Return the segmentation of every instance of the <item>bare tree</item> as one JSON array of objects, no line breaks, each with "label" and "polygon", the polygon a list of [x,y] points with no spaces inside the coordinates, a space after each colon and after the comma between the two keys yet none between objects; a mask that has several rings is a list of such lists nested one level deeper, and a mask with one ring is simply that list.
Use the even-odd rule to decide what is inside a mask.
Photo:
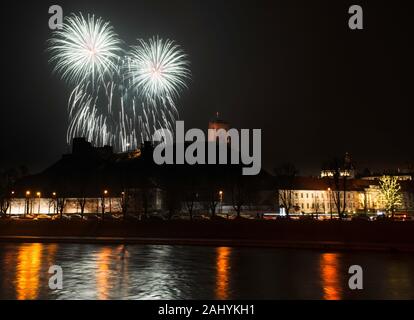
[{"label": "bare tree", "polygon": [[347,171],[348,169],[345,163],[337,158],[334,158],[330,165],[330,169],[332,173],[332,180],[330,180],[331,189],[333,201],[337,211],[339,218],[343,218],[345,211],[347,207],[346,197],[347,193],[347,182],[348,176]]},{"label": "bare tree", "polygon": [[1,215],[6,216],[11,204],[11,202],[10,198],[7,194],[0,191],[0,211]]},{"label": "bare tree", "polygon": [[84,169],[82,169],[77,172],[76,172],[75,176],[72,181],[72,182],[75,186],[76,184],[78,197],[77,197],[76,201],[80,209],[80,213],[82,218],[84,217],[85,208],[87,201],[86,197],[88,188],[88,178],[87,180],[88,175],[87,171]]},{"label": "bare tree", "polygon": [[279,199],[283,207],[285,208],[287,217],[289,217],[290,210],[294,207],[294,184],[295,178],[298,173],[298,171],[293,164],[289,163],[285,163],[279,167],[275,168],[274,171],[276,179],[276,185],[278,192]]},{"label": "bare tree", "polygon": [[8,170],[0,172],[0,214],[6,216],[9,209],[11,205],[11,189],[15,182],[18,177],[18,171],[13,168]]},{"label": "bare tree", "polygon": [[317,194],[314,195],[313,206],[314,212],[316,216],[316,219],[318,219],[319,213],[323,210],[324,212],[325,208],[324,203],[321,201]]},{"label": "bare tree", "polygon": [[148,185],[146,185],[141,188],[141,201],[143,212],[143,214],[144,218],[148,218],[149,213],[150,195],[150,189]]},{"label": "bare tree", "polygon": [[185,194],[184,200],[186,209],[187,209],[190,219],[191,220],[193,219],[193,215],[195,204],[196,203],[198,198],[198,194],[197,191],[193,190],[187,190],[187,191]]},{"label": "bare tree", "polygon": [[129,189],[124,189],[124,190],[121,195],[121,208],[123,216],[124,221],[125,220],[127,216],[130,199],[130,194]]},{"label": "bare tree", "polygon": [[181,189],[180,192],[183,196],[184,206],[189,215],[190,220],[192,220],[195,206],[199,199],[199,193],[200,189],[199,187],[198,176],[194,174],[189,174],[180,178],[179,188]]},{"label": "bare tree", "polygon": [[207,191],[207,206],[211,214],[212,219],[213,218],[217,215],[216,214],[217,207],[220,201],[219,196],[219,192],[218,188],[212,188]]},{"label": "bare tree", "polygon": [[106,198],[104,193],[101,197],[100,201],[101,209],[101,214],[102,222],[105,218],[105,214],[106,202]]},{"label": "bare tree", "polygon": [[84,216],[85,207],[87,202],[86,197],[84,196],[77,198],[77,202],[79,206],[80,210],[81,217],[83,218]]},{"label": "bare tree", "polygon": [[232,205],[234,210],[236,211],[237,217],[240,217],[242,208],[249,203],[254,193],[254,183],[253,179],[249,179],[245,176],[237,176],[232,179],[231,184],[231,188]]},{"label": "bare tree", "polygon": [[57,209],[60,215],[60,218],[64,217],[63,216],[64,211],[66,204],[66,198],[63,196],[58,196],[56,200],[57,205]]}]

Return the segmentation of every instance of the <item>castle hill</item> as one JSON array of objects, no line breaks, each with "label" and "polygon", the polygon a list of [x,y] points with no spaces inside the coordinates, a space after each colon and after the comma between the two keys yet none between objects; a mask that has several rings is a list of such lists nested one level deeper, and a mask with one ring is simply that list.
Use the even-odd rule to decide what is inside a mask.
[{"label": "castle hill", "polygon": [[[413,250],[412,232],[414,207],[414,189],[413,172],[408,170],[384,173],[359,172],[349,154],[333,159],[322,166],[319,176],[301,176],[293,164],[286,163],[269,172],[261,168],[259,175],[242,175],[242,164],[225,163],[221,164],[156,164],[153,159],[154,143],[146,142],[138,149],[115,154],[110,146],[95,147],[83,138],[75,138],[71,152],[38,174],[19,176],[17,170],[6,172],[1,202],[2,214],[0,234],[3,240],[19,240],[34,236],[37,241],[65,241],[66,237],[76,242],[118,242],[244,245],[248,246],[329,247],[340,249]],[[230,126],[224,121],[216,119],[208,126],[226,131]],[[224,137],[229,149],[231,142]],[[210,136],[211,142],[219,138]]]}]

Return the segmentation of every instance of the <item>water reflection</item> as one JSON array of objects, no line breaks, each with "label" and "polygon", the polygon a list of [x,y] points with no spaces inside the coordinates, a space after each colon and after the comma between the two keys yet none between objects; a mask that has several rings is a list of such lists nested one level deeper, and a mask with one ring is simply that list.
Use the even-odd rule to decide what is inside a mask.
[{"label": "water reflection", "polygon": [[339,271],[340,269],[340,254],[336,253],[322,253],[320,259],[320,271],[322,283],[323,291],[323,298],[327,300],[341,300],[341,287]]},{"label": "water reflection", "polygon": [[103,247],[99,252],[97,256],[97,271],[96,275],[97,295],[100,300],[108,299],[108,291],[109,287],[108,280],[110,268],[110,261],[112,253],[111,248],[107,247]]},{"label": "water reflection", "polygon": [[41,261],[42,245],[37,243],[33,244],[23,244],[19,249],[17,259],[16,282],[16,296],[18,300],[27,299],[35,299],[38,297],[39,285],[39,278],[41,270]]},{"label": "water reflection", "polygon": [[[414,299],[414,274],[409,270],[414,270],[414,259],[412,255],[371,253],[361,254],[349,252],[339,253],[326,253],[315,251],[254,248],[202,247],[150,245],[16,244],[0,244],[0,299],[331,299]],[[356,262],[364,267],[364,290],[356,292],[347,289],[348,275],[347,268]],[[48,288],[49,275],[48,270],[52,264],[60,265],[64,273],[62,290],[53,291]]]},{"label": "water reflection", "polygon": [[217,254],[216,263],[216,299],[224,300],[229,298],[229,276],[230,262],[231,248],[227,247],[219,247],[215,249]]},{"label": "water reflection", "polygon": [[412,274],[413,270],[403,263],[399,261],[393,261],[389,266],[386,271],[385,279],[387,279],[386,287],[388,292],[393,299],[398,299],[402,292],[414,292],[414,281],[406,281],[410,278],[410,274]]}]

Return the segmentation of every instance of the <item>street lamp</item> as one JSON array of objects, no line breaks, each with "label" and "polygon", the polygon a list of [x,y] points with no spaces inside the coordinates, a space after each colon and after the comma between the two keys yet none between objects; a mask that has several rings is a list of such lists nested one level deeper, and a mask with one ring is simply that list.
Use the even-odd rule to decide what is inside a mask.
[{"label": "street lamp", "polygon": [[122,191],[121,194],[121,207],[124,219],[126,218],[127,210],[126,195],[124,191]]},{"label": "street lamp", "polygon": [[221,189],[219,192],[220,206],[220,213],[222,213],[222,208],[223,196],[223,192]]},{"label": "street lamp", "polygon": [[53,204],[54,208],[53,209],[53,214],[57,213],[57,200],[56,198],[57,194],[56,192],[52,192]]},{"label": "street lamp", "polygon": [[14,195],[15,195],[15,191],[11,191],[10,206],[10,210],[9,214],[11,215],[12,211],[12,207]]},{"label": "street lamp", "polygon": [[106,202],[105,198],[108,196],[109,192],[108,190],[104,190],[103,192],[102,205],[102,219],[104,219],[105,213],[105,202]]},{"label": "street lamp", "polygon": [[332,209],[331,196],[331,188],[328,188],[329,204],[330,214],[330,218],[332,221],[333,215]]},{"label": "street lamp", "polygon": [[25,196],[26,194],[26,207],[25,214],[23,215],[29,214],[29,198],[31,194],[31,192],[30,191],[26,191]]},{"label": "street lamp", "polygon": [[38,214],[40,214],[40,210],[41,198],[41,192],[37,192],[36,195],[38,198]]}]

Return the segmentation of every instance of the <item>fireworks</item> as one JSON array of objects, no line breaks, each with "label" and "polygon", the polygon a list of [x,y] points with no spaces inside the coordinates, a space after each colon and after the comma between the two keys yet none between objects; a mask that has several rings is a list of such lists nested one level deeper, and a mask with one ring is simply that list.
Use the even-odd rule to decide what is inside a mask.
[{"label": "fireworks", "polygon": [[72,14],[66,19],[62,30],[53,32],[48,48],[52,55],[50,62],[54,64],[54,70],[73,87],[68,101],[69,117],[69,125],[67,133],[67,142],[71,143],[73,137],[82,136],[98,146],[111,145],[118,151],[125,151],[138,147],[143,141],[151,139],[154,132],[162,128],[171,129],[178,116],[176,102],[182,89],[186,88],[186,81],[190,76],[187,57],[181,48],[172,41],[159,38],[152,38],[147,42],[138,39],[138,45],[130,47],[129,52],[121,47],[122,43],[109,23],[92,15],[85,19],[82,14]]},{"label": "fireworks", "polygon": [[155,99],[158,97],[169,97],[174,98],[178,97],[179,91],[186,87],[186,80],[189,76],[188,62],[185,54],[178,45],[169,40],[164,40],[157,38],[149,39],[148,43],[143,40],[139,40],[139,44],[132,47],[129,57],[128,64],[127,78],[131,79],[132,85],[139,93],[151,99]]},{"label": "fireworks", "polygon": [[114,72],[121,50],[120,46],[121,42],[109,22],[104,22],[101,18],[97,18],[93,15],[89,16],[85,19],[82,14],[77,15],[73,14],[66,18],[62,29],[54,32],[50,44],[49,49],[53,55],[49,62],[56,64],[54,70],[70,83],[78,84],[87,81],[95,82],[101,80],[105,74],[110,75]]}]

